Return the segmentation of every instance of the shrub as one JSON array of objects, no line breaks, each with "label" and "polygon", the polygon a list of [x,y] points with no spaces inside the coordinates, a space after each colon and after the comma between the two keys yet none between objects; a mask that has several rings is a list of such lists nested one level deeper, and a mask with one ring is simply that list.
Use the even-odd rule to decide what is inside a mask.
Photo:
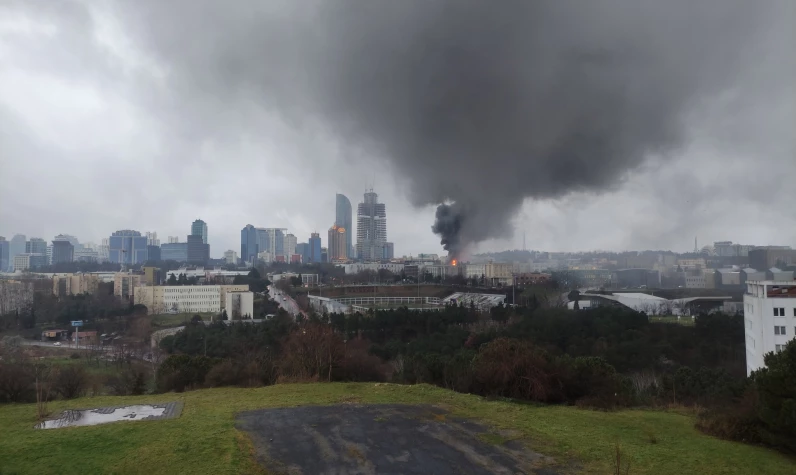
[{"label": "shrub", "polygon": [[550,373],[550,366],[546,352],[533,346],[530,342],[506,338],[499,338],[483,346],[474,360],[473,365],[474,378],[482,392],[497,396],[545,402],[558,399],[559,388]]},{"label": "shrub", "polygon": [[388,365],[383,364],[380,358],[369,353],[370,343],[363,339],[355,339],[345,343],[344,358],[341,364],[339,375],[340,379],[348,381],[386,381],[392,372]]},{"label": "shrub", "polygon": [[279,368],[279,372],[281,380],[331,380],[333,371],[339,368],[345,357],[345,348],[342,338],[329,326],[317,323],[310,323],[301,326],[291,332],[284,344],[282,358]]},{"label": "shrub", "polygon": [[174,391],[181,392],[188,389],[200,386],[204,383],[206,376],[209,371],[217,362],[215,359],[204,356],[171,355],[159,366],[156,375],[158,390],[163,392]]},{"label": "shrub", "polygon": [[117,396],[136,395],[140,395],[146,393],[146,380],[144,372],[131,368],[108,377],[106,383],[110,393]]},{"label": "shrub", "polygon": [[82,365],[70,365],[59,368],[55,373],[52,385],[53,390],[59,394],[65,399],[70,399],[78,397],[84,393],[89,381],[88,374]]},{"label": "shrub", "polygon": [[71,359],[80,359],[81,355],[78,353],[72,353],[70,356]]},{"label": "shrub", "polygon": [[0,362],[0,401],[7,402],[33,402],[36,400],[35,387],[35,373],[30,365],[19,363],[6,363]]}]

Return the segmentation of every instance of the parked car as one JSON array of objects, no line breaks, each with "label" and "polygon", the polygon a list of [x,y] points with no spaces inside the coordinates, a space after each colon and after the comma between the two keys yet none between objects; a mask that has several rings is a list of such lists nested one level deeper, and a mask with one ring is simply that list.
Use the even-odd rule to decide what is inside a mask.
[{"label": "parked car", "polygon": [[55,341],[54,346],[61,346],[61,342],[56,342]]}]

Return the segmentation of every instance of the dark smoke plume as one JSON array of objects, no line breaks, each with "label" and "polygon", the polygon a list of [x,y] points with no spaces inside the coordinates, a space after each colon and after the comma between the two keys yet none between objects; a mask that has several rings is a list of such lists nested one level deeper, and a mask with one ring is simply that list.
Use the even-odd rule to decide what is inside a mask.
[{"label": "dark smoke plume", "polygon": [[730,88],[739,70],[752,64],[755,43],[768,15],[783,13],[788,1],[706,0],[352,0],[293,1],[265,8],[261,2],[212,2],[199,6],[194,2],[133,2],[125,18],[139,17],[143,40],[168,61],[171,76],[183,81],[183,89],[226,99],[267,104],[295,124],[320,123],[342,143],[384,159],[411,185],[407,196],[417,205],[440,204],[433,229],[454,257],[466,245],[510,233],[510,220],[526,198],[558,198],[574,192],[602,192],[616,185],[651,156],[664,159],[687,145],[691,114]]}]

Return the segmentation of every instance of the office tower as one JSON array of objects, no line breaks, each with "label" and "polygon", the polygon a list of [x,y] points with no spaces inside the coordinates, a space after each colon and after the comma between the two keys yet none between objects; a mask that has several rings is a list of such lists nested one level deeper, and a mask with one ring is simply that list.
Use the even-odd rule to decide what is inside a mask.
[{"label": "office tower", "polygon": [[241,241],[240,258],[245,262],[254,262],[257,258],[258,251],[257,238],[257,229],[249,223],[241,231]]},{"label": "office tower", "polygon": [[236,265],[238,264],[238,257],[237,253],[233,250],[229,250],[224,252],[224,259],[227,264],[231,264]]},{"label": "office tower", "polygon": [[268,252],[275,261],[280,256],[285,256],[284,247],[285,228],[255,228],[257,233],[256,237],[258,249],[257,248],[258,253],[263,252]]},{"label": "office tower", "polygon": [[179,243],[179,236],[168,236],[168,243],[172,244],[175,243]]},{"label": "office tower", "polygon": [[192,234],[187,237],[187,262],[190,264],[206,266],[209,257],[209,245],[203,242],[202,236],[197,234],[195,235]]},{"label": "office tower", "polygon": [[175,261],[179,263],[186,263],[188,260],[188,247],[187,243],[169,242],[161,245],[160,250],[161,261]]},{"label": "office tower", "polygon": [[[145,233],[147,240],[147,244],[150,246],[160,246],[160,241],[157,235],[157,232],[147,232]],[[150,256],[150,260],[152,260],[151,258]]]},{"label": "office tower", "polygon": [[328,230],[328,258],[330,262],[339,261],[343,261],[347,260],[347,255],[346,232],[345,228],[338,226],[335,224]]},{"label": "office tower", "polygon": [[364,194],[364,201],[358,205],[357,220],[357,236],[356,253],[358,258],[364,260],[378,260],[385,259],[385,255],[392,252],[392,244],[387,242],[386,208],[384,204],[378,202],[378,196],[372,189]]},{"label": "office tower", "polygon": [[57,235],[52,242],[52,254],[51,263],[56,264],[70,262],[74,261],[74,253],[75,247],[65,235]]},{"label": "office tower", "polygon": [[14,263],[14,257],[17,255],[24,254],[26,251],[26,235],[16,234],[9,242],[9,253],[8,270],[13,271]]},{"label": "office tower", "polygon": [[286,261],[286,262],[290,262],[293,255],[296,254],[297,239],[295,235],[289,233],[284,235],[283,251]]},{"label": "office tower", "polygon": [[309,243],[305,243],[297,243],[295,253],[302,256],[302,262],[307,263],[311,262],[309,258],[310,254],[309,248],[310,249]]},{"label": "office tower", "polygon": [[0,272],[7,272],[9,269],[9,252],[10,242],[6,240],[6,238],[0,235]]},{"label": "office tower", "polygon": [[354,251],[352,242],[353,236],[352,207],[350,200],[344,194],[336,194],[336,204],[335,225],[342,227],[346,230],[346,239],[347,253],[348,257],[353,257]]},{"label": "office tower", "polygon": [[120,230],[113,233],[109,239],[109,255],[108,260],[113,263],[126,264],[142,264],[148,260],[147,236],[142,236],[140,232],[133,230]]},{"label": "office tower", "polygon": [[[162,260],[161,248],[160,245],[155,245],[149,244],[147,247],[147,261],[152,262],[158,262]],[[152,242],[159,242],[159,240],[156,240]]]},{"label": "office tower", "polygon": [[318,263],[322,262],[321,251],[321,239],[319,233],[311,233],[311,236],[309,240],[309,257],[308,262],[314,263]]},{"label": "office tower", "polygon": [[203,244],[208,244],[208,230],[207,225],[202,219],[197,219],[192,223],[191,228],[191,235],[196,235],[201,236]]},{"label": "office tower", "polygon": [[97,258],[99,262],[108,262],[110,254],[110,242],[109,238],[103,238],[100,244],[97,249]]},{"label": "office tower", "polygon": [[29,264],[29,268],[39,268],[47,265],[47,242],[40,238],[32,238],[26,242],[26,246],[25,253],[30,255]]}]

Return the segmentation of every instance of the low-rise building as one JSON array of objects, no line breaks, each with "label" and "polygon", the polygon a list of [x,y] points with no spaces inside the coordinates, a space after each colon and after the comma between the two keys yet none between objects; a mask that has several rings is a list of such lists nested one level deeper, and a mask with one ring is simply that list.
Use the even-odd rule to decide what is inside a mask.
[{"label": "low-rise building", "polygon": [[744,295],[744,305],[746,364],[748,376],[754,371],[765,366],[764,357],[767,353],[781,351],[786,344],[796,336],[796,281],[751,281],[746,283],[746,291]]},{"label": "low-rise building", "polygon": [[134,303],[146,306],[148,314],[156,314],[169,312],[184,313],[220,313],[225,307],[226,295],[230,292],[249,292],[249,285],[187,285],[183,286],[139,286],[134,289]]},{"label": "low-rise building", "polygon": [[549,282],[552,278],[551,274],[541,273],[519,273],[514,275],[514,284],[519,287],[529,286],[530,285],[541,284]]},{"label": "low-rise building", "polygon": [[92,294],[97,291],[99,284],[99,279],[97,275],[81,273],[74,274],[57,275],[53,276],[53,296],[59,296],[87,294]]},{"label": "low-rise building", "polygon": [[500,263],[490,262],[485,264],[484,263],[485,271],[485,275],[487,282],[493,285],[511,285],[512,279],[513,264],[509,263]]},{"label": "low-rise building", "polygon": [[346,274],[357,274],[366,271],[373,271],[377,272],[382,269],[387,270],[395,274],[400,274],[404,269],[404,264],[396,263],[354,263],[350,264],[343,264],[339,266],[344,268]]},{"label": "low-rise building", "polygon": [[319,274],[312,274],[304,273],[300,274],[296,273],[282,273],[280,274],[273,274],[269,276],[270,279],[274,284],[279,281],[285,279],[291,279],[295,277],[300,277],[302,281],[302,285],[317,285],[319,282]]}]

